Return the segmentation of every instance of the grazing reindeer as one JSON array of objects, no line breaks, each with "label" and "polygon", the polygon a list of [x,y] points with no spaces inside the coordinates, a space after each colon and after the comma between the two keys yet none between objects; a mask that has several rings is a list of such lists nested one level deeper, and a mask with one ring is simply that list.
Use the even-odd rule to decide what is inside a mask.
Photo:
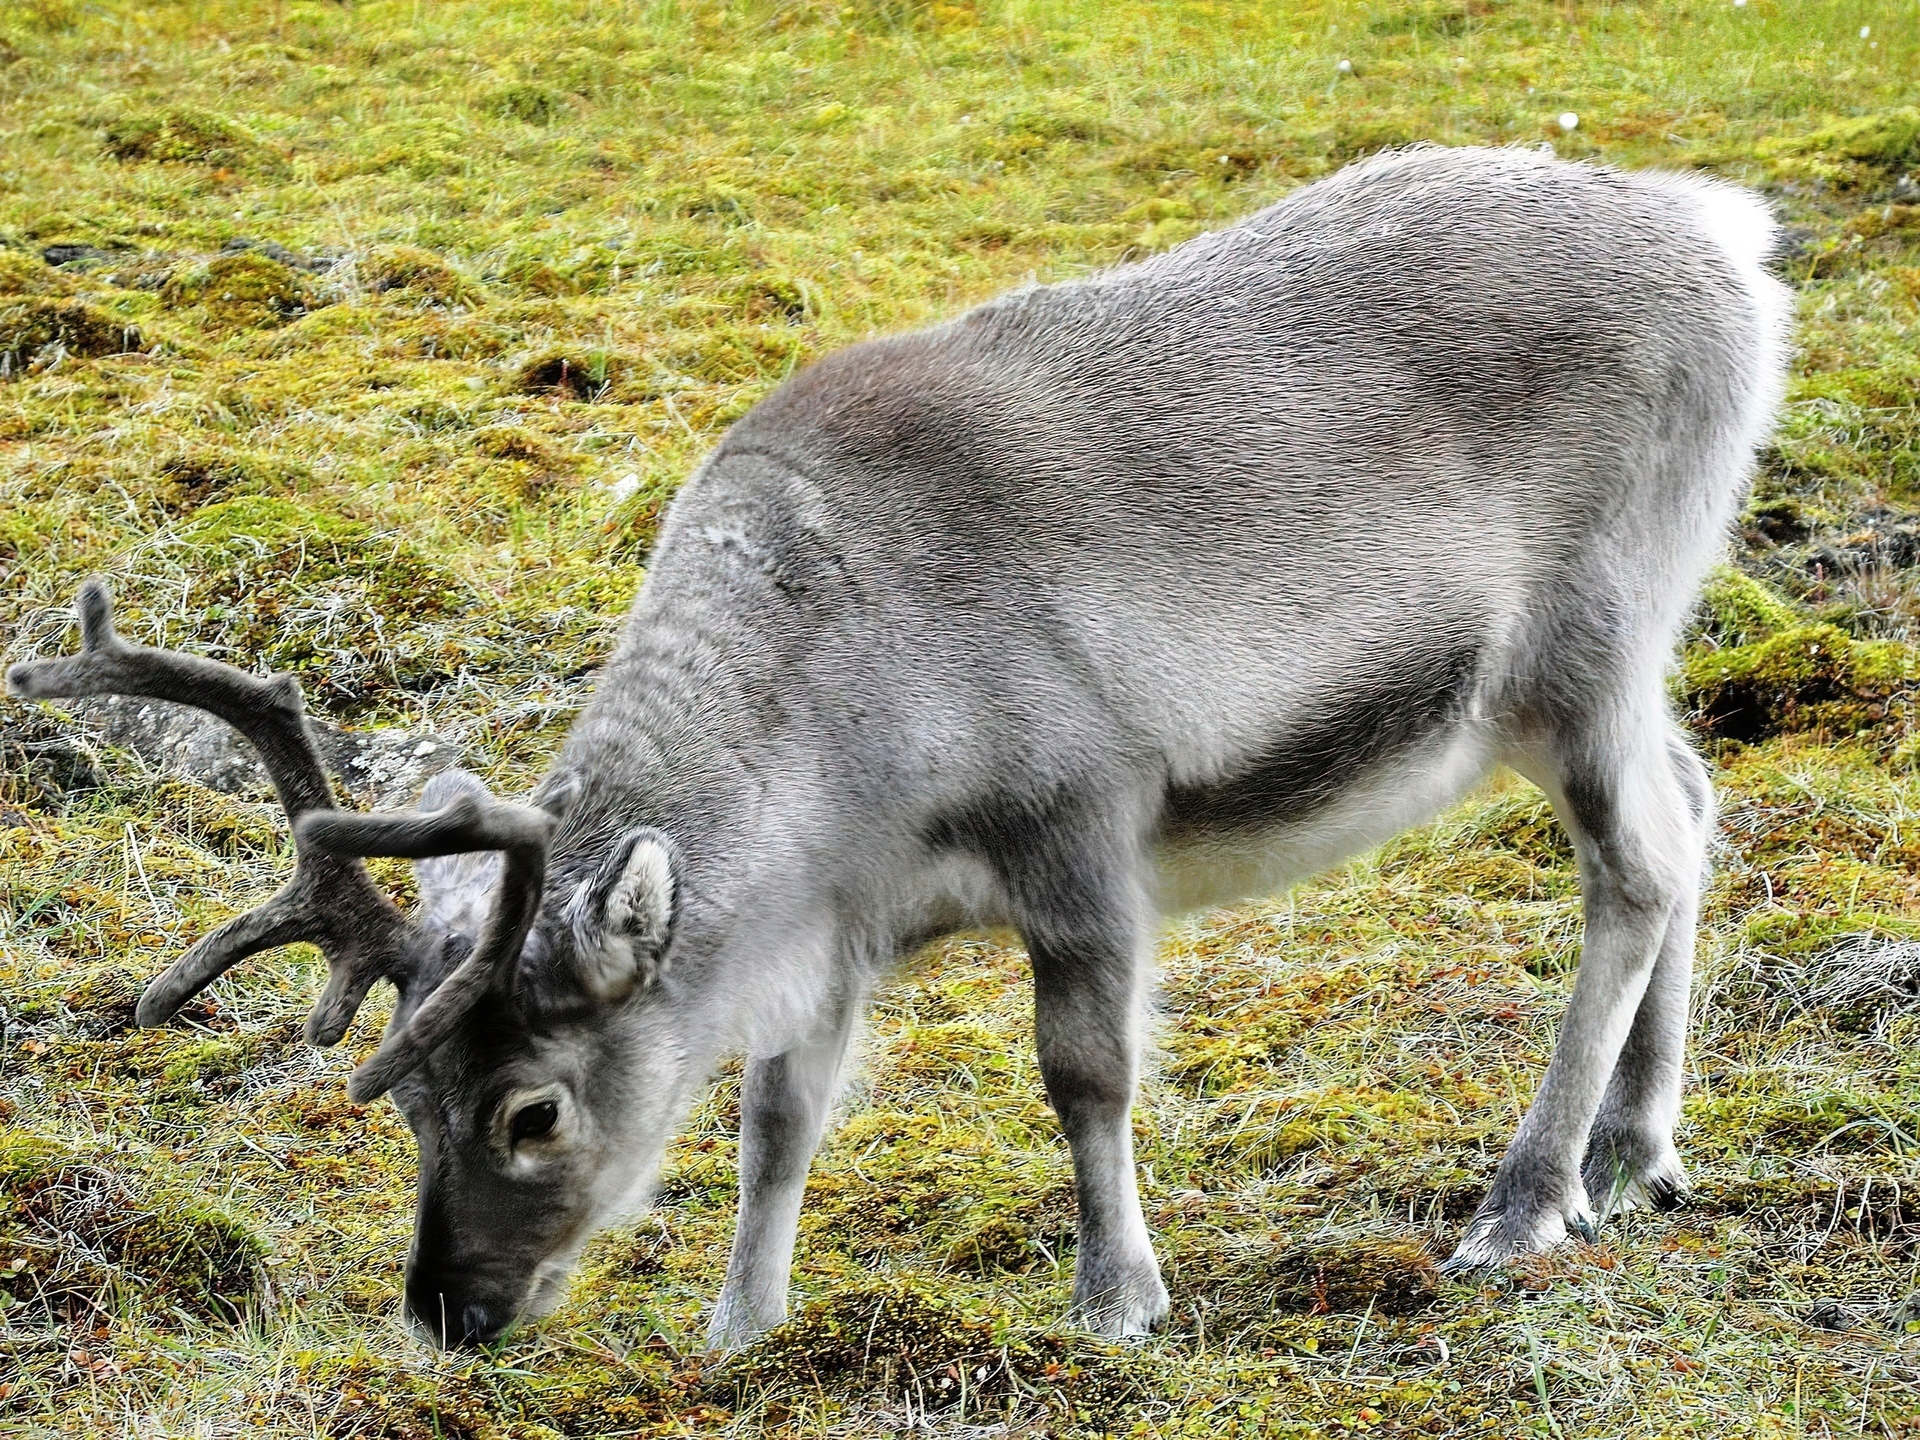
[{"label": "grazing reindeer", "polygon": [[[1762,267],[1774,226],[1758,200],[1712,181],[1566,165],[1529,152],[1419,148],[1363,162],[1219,233],[1084,282],[1019,291],[926,332],[861,344],[810,367],[736,424],[675,502],[624,640],[530,805],[505,804],[457,771],[434,778],[416,815],[341,814],[304,732],[297,686],[117,639],[103,588],[82,590],[83,654],[15,666],[8,682],[23,697],[125,692],[202,706],[242,728],[265,757],[293,823],[299,862],[285,890],[197,944],[146,992],[138,1020],[154,1025],[245,954],[301,938],[324,947],[332,972],[307,1033],[337,1042],[376,976],[400,990],[387,1036],[349,1083],[357,1101],[391,1091],[419,1139],[421,1175],[406,1305],[439,1343],[481,1342],[552,1304],[589,1233],[646,1199],[668,1138],[723,1054],[744,1050],[740,1216],[710,1338],[737,1345],[782,1319],[804,1181],[854,1023],[877,976],[930,938],[978,924],[1017,926],[1031,955],[1042,1078],[1072,1150],[1079,1203],[1075,1312],[1109,1336],[1150,1329],[1169,1306],[1136,1196],[1129,1116],[1140,1062],[1142,993],[1157,915],[1270,891],[1434,815],[1503,761],[1540,784],[1576,841],[1586,918],[1584,961],[1542,1086],[1450,1264],[1479,1267],[1552,1246],[1619,1203],[1672,1203],[1686,1183],[1674,1145],[1698,883],[1711,813],[1707,775],[1669,717],[1662,680],[1682,619],[1727,524],[1783,384],[1788,300]],[[414,856],[422,913],[402,918],[353,856]]]}]

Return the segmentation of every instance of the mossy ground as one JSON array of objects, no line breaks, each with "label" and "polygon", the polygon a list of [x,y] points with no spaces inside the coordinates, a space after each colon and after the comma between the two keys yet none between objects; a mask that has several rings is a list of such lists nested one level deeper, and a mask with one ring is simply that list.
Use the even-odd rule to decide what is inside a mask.
[{"label": "mossy ground", "polygon": [[1188,1434],[1819,1435],[1920,1434],[1920,951],[1920,789],[1910,705],[1920,613],[1920,215],[1912,86],[1920,51],[1912,10],[1867,3],[1039,3],[314,3],[163,5],[22,0],[0,9],[0,615],[8,658],[62,647],[77,578],[112,575],[129,633],[292,669],[336,717],[457,734],[509,786],[537,770],[610,643],[668,496],[723,425],[793,369],[834,345],[938,317],[1028,276],[1062,277],[1176,243],[1382,144],[1522,141],[1628,164],[1697,165],[1770,187],[1795,225],[1802,354],[1782,429],[1677,682],[1719,767],[1725,837],[1707,907],[1684,1147],[1698,1203],[1467,1285],[1434,1274],[1539,1077],[1578,953],[1577,897],[1568,852],[1539,796],[1513,783],[1291,895],[1182,924],[1165,941],[1165,1051],[1138,1113],[1143,1192],[1175,1301],[1166,1336],[1119,1351],[1057,1329],[1073,1258],[1070,1172],[1030,1060],[1025,972],[1007,936],[951,941],[880,997],[859,1075],[809,1189],[790,1328],[728,1363],[698,1353],[731,1226],[733,1085],[725,1077],[673,1153],[659,1210],[593,1246],[568,1307],[493,1357],[435,1359],[392,1324],[410,1211],[411,1145],[390,1107],[346,1102],[348,1057],[299,1043],[315,957],[266,956],[220,983],[172,1030],[128,1029],[141,981],[285,871],[274,813],[75,748],[38,712],[0,715],[0,1295],[0,1430],[18,1434],[465,1437],[1023,1430]]}]

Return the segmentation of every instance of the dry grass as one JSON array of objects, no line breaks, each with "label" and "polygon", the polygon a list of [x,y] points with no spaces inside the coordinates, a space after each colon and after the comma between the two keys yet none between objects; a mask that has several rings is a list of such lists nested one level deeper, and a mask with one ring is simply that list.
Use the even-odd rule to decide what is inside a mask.
[{"label": "dry grass", "polygon": [[0,599],[7,659],[62,647],[77,577],[110,573],[130,632],[295,671],[335,719],[453,735],[507,786],[536,774],[607,648],[671,491],[729,418],[824,349],[938,316],[1032,274],[1057,278],[1178,242],[1374,147],[1414,139],[1540,142],[1626,164],[1701,165],[1772,187],[1797,227],[1803,354],[1783,429],[1688,653],[1683,691],[1720,766],[1725,840],[1708,905],[1684,1148],[1699,1200],[1470,1286],[1433,1273],[1536,1084],[1578,953],[1578,906],[1567,851],[1538,795],[1512,784],[1290,896],[1196,919],[1167,935],[1162,1060],[1138,1114],[1145,1197],[1176,1303],[1165,1337],[1117,1351],[1057,1328],[1073,1261],[1070,1174],[1032,1063],[1023,959],[1005,936],[944,944],[885,993],[805,1207],[794,1324],[730,1363],[697,1352],[731,1226],[734,1085],[724,1076],[678,1146],[655,1215],[594,1245],[571,1303],[493,1357],[429,1357],[392,1324],[411,1203],[411,1145],[390,1107],[345,1102],[347,1057],[300,1045],[316,962],[302,949],[257,960],[162,1032],[128,1028],[143,979],[224,916],[269,894],[289,858],[273,811],[65,743],[57,715],[0,713],[0,1434],[498,1438],[671,1432],[1658,1435],[1920,1435],[1919,785],[1911,701],[1920,600],[1920,236],[1912,16],[1873,4],[1303,4],[793,3],[124,5],[15,0],[0,11]]}]

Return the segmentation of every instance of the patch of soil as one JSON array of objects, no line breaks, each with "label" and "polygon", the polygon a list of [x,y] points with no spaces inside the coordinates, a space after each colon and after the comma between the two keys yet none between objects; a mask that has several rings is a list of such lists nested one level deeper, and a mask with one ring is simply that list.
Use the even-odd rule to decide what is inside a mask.
[{"label": "patch of soil", "polygon": [[1910,729],[1914,686],[1920,679],[1920,652],[1897,642],[1856,640],[1833,625],[1804,625],[1751,644],[1691,655],[1681,670],[1681,694],[1694,727],[1711,736],[1749,743],[1785,732],[1821,732],[1839,739],[1877,732],[1894,741]]},{"label": "patch of soil", "polygon": [[22,708],[0,723],[0,799],[10,806],[55,813],[63,811],[71,797],[100,788],[106,781],[92,748],[38,710]]},{"label": "patch of soil", "polygon": [[63,268],[73,266],[88,268],[118,263],[128,258],[129,252],[121,249],[106,249],[79,243],[58,243],[43,248],[41,255],[46,266]]},{"label": "patch of soil", "polygon": [[516,374],[514,388],[522,393],[553,395],[583,401],[597,400],[623,377],[626,366],[620,358],[600,352],[548,351],[525,362]]},{"label": "patch of soil", "polygon": [[0,1267],[0,1287],[17,1307],[72,1322],[115,1314],[120,1300],[131,1299],[186,1310],[206,1320],[239,1320],[266,1291],[263,1244],[236,1220],[192,1197],[145,1192],[129,1176],[87,1161],[57,1142],[16,1130],[0,1133],[0,1253],[10,1256]]},{"label": "patch of soil", "polygon": [[1193,1258],[1179,1260],[1177,1279],[1183,1291],[1201,1291],[1211,1304],[1211,1314],[1223,1326],[1257,1326],[1274,1314],[1319,1315],[1367,1311],[1384,1316],[1407,1316],[1421,1312],[1436,1302],[1445,1283],[1425,1246],[1410,1239],[1361,1237],[1204,1250]]},{"label": "patch of soil", "polygon": [[110,155],[125,162],[165,162],[195,164],[230,170],[279,171],[284,164],[246,128],[214,112],[178,107],[155,112],[143,112],[114,121],[106,130],[103,144]]},{"label": "patch of soil", "polygon": [[0,306],[0,380],[45,368],[68,356],[87,358],[132,352],[143,348],[141,333],[136,326],[82,301],[31,296]]}]

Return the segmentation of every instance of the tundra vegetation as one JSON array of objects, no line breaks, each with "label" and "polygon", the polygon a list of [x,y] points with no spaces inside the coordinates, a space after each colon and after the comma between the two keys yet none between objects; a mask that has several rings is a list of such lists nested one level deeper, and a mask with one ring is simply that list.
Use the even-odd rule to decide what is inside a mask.
[{"label": "tundra vegetation", "polygon": [[672,1153],[656,1211],[593,1245],[569,1305],[490,1356],[428,1355],[393,1325],[411,1204],[411,1145],[389,1105],[351,1106],[343,1077],[382,1016],[336,1053],[301,1044],[318,958],[301,947],[243,966],[162,1031],[130,1028],[143,981],[212,925],[269,894],[291,860],[269,793],[216,791],[76,735],[57,710],[8,706],[0,741],[0,1430],[27,1435],[317,1435],[403,1440],[932,1429],[1164,1434],[1831,1435],[1920,1433],[1920,445],[1920,42],[1909,9],[1863,3],[1066,4],[1064,0],[361,4],[16,0],[0,9],[0,618],[7,660],[62,648],[78,577],[110,575],[128,636],[293,672],[336,725],[432,731],[509,792],[539,770],[605,654],[673,488],[726,423],[811,356],[939,316],[1029,277],[1064,278],[1174,244],[1376,148],[1416,140],[1537,143],[1623,165],[1696,166],[1767,188],[1792,225],[1801,350],[1782,426],[1680,659],[1674,693],[1720,778],[1723,832],[1707,902],[1683,1148],[1697,1187],[1690,1209],[1612,1221],[1599,1240],[1456,1283],[1435,1272],[1538,1080],[1578,953],[1572,858],[1541,796],[1515,781],[1287,896],[1193,919],[1165,937],[1162,1054],[1136,1118],[1146,1200],[1175,1304],[1165,1335],[1118,1349],[1062,1328],[1074,1241],[1069,1165],[1034,1068],[1023,958],[1004,935],[944,943],[883,994],[805,1203],[793,1320],[727,1360],[699,1353],[731,1226],[734,1080],[726,1075]]}]

